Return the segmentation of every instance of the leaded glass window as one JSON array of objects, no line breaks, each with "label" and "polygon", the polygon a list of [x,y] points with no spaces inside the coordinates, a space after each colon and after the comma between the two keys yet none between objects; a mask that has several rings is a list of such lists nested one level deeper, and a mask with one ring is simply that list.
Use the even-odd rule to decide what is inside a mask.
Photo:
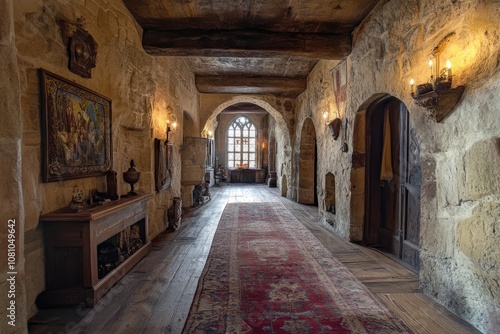
[{"label": "leaded glass window", "polygon": [[255,126],[251,123],[249,119],[243,116],[241,116],[229,125],[227,135],[228,133],[228,145],[227,149],[228,155],[228,167],[236,168],[240,167],[247,168],[256,168],[256,135],[257,135]]}]

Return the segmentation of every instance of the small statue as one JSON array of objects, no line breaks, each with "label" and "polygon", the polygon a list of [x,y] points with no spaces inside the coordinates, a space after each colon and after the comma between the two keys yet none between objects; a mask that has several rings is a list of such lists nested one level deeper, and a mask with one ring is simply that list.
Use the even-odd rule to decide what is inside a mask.
[{"label": "small statue", "polygon": [[73,189],[72,199],[69,204],[69,207],[73,210],[79,212],[83,210],[85,206],[85,200],[84,191],[82,188],[76,187]]}]

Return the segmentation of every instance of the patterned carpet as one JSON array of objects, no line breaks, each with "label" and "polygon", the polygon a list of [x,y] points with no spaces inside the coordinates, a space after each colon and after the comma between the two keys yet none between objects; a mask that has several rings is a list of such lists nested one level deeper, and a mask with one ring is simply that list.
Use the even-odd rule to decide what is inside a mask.
[{"label": "patterned carpet", "polygon": [[193,304],[183,333],[387,333],[410,333],[409,329],[382,304],[339,262],[332,255],[281,203],[230,203],[226,207],[219,223],[211,251],[199,283]]}]

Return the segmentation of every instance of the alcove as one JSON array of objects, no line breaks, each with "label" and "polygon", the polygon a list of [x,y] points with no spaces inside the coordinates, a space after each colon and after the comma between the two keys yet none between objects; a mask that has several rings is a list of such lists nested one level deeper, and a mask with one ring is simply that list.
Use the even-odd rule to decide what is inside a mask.
[{"label": "alcove", "polygon": [[335,214],[336,210],[336,206],[335,199],[336,195],[335,184],[335,176],[331,173],[330,172],[326,174],[325,179],[325,189],[324,208],[325,212],[329,212],[333,214]]}]

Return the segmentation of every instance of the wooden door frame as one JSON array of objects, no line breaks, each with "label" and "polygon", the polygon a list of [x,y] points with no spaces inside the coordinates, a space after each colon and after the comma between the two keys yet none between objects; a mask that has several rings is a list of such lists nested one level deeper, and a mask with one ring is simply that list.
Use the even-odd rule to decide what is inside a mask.
[{"label": "wooden door frame", "polygon": [[388,103],[392,100],[397,98],[387,94],[381,97],[372,103],[366,110],[365,135],[365,148],[366,146],[365,155],[365,187],[364,191],[365,195],[364,208],[363,237],[363,244],[374,246],[378,246],[380,243],[380,235],[379,240],[376,245],[367,240],[369,233],[369,214],[371,211],[371,204],[372,204],[370,188],[372,186],[369,177],[371,166],[372,157],[372,153],[370,147],[371,142],[369,140],[371,132],[370,121],[373,111]]}]

